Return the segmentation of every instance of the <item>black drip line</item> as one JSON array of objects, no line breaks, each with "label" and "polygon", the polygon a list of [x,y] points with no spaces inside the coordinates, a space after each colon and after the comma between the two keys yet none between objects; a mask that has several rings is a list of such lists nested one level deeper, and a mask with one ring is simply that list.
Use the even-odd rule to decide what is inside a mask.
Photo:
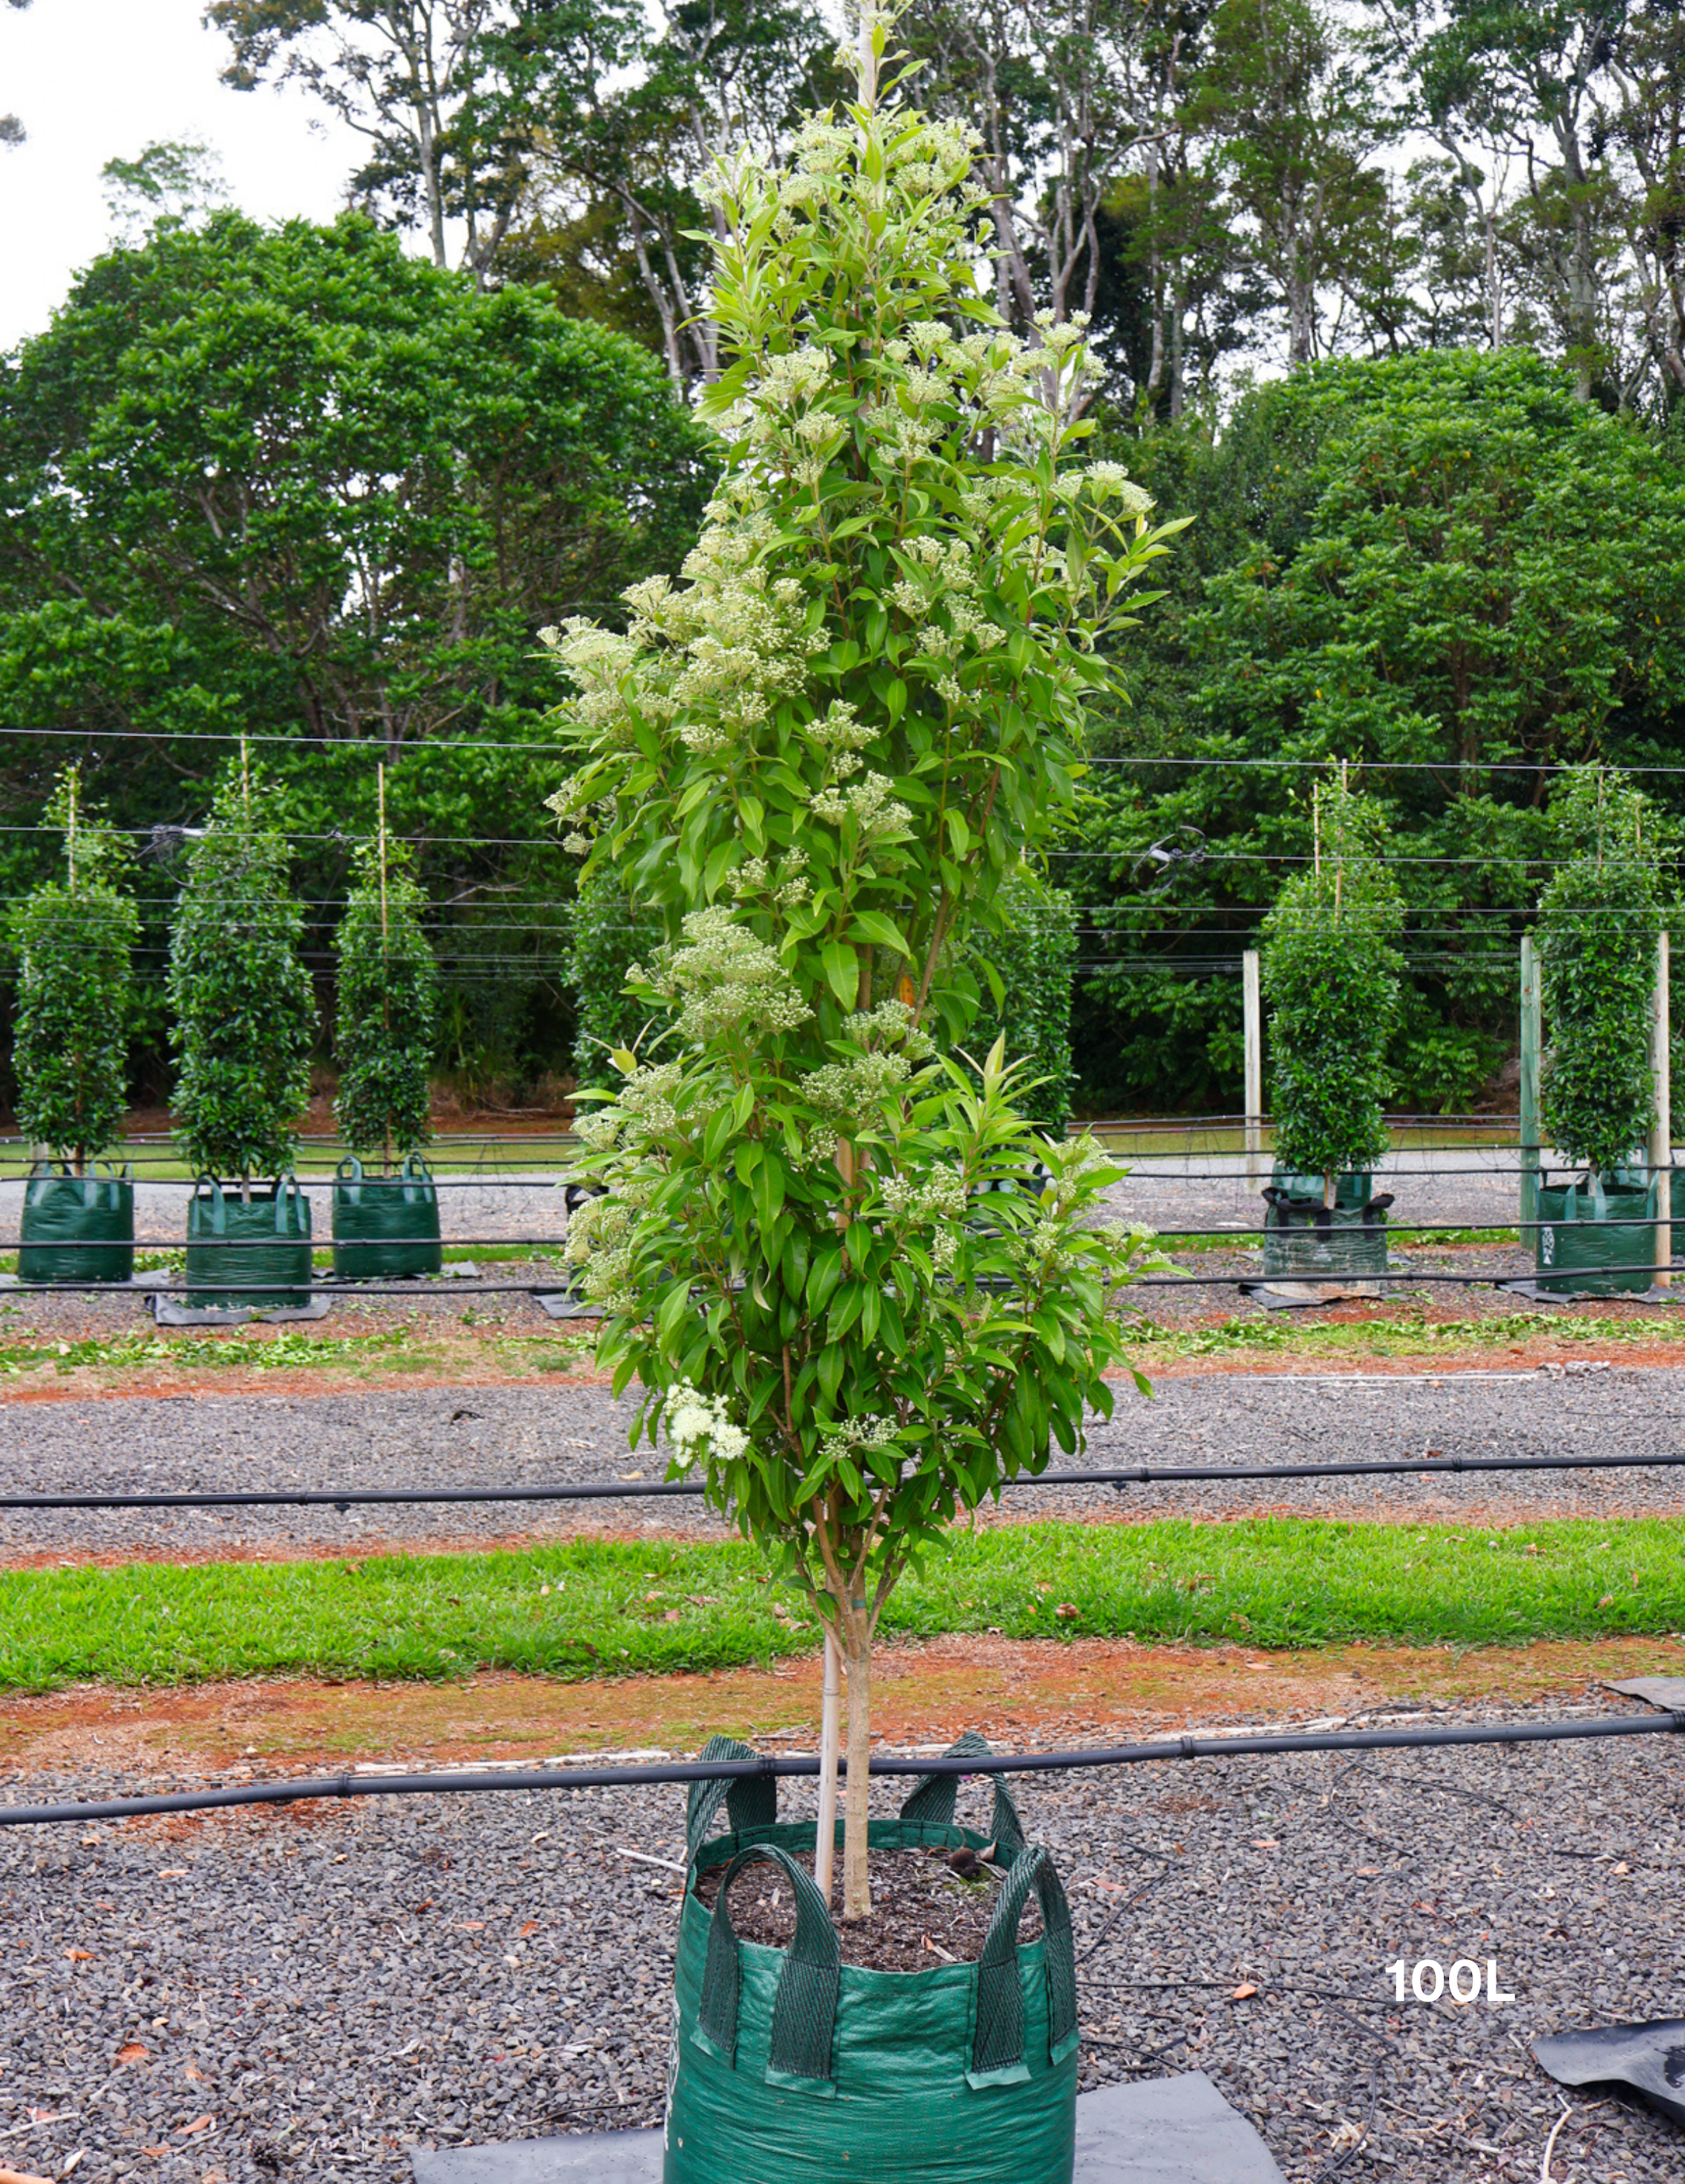
[{"label": "black drip line", "polygon": [[[541,1790],[605,1789],[713,1781],[816,1778],[821,1770],[818,1756],[762,1754],[752,1759],[543,1769],[471,1770],[305,1778],[148,1797],[81,1801],[34,1806],[0,1805],[0,1826],[76,1823],[329,1798]],[[868,1771],[882,1778],[1056,1773],[1185,1760],[1271,1756],[1347,1750],[1425,1749],[1482,1744],[1513,1745],[1685,1732],[1685,1712],[1544,1722],[1449,1724],[1426,1730],[1390,1729],[1208,1738],[1184,1736],[1151,1743],[1046,1752],[909,1758],[873,1757]]]},{"label": "black drip line", "polygon": [[[705,1484],[690,1479],[574,1482],[485,1488],[321,1489],[136,1493],[95,1496],[69,1494],[0,1494],[0,1510],[330,1507],[342,1512],[354,1506],[391,1506],[703,1497]],[[1685,1451],[1518,1457],[1426,1456],[1415,1458],[1258,1465],[1134,1466],[1026,1474],[1002,1482],[1003,1489],[1108,1485],[1121,1492],[1130,1486],[1236,1481],[1677,1467],[1685,1465]]]}]

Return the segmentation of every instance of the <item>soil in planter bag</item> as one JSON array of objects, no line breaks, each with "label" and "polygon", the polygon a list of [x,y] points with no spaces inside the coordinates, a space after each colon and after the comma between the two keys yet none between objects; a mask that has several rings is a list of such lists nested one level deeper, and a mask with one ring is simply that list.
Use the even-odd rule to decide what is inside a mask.
[{"label": "soil in planter bag", "polygon": [[419,1154],[408,1154],[397,1177],[367,1177],[354,1156],[339,1163],[332,1197],[333,1270],[338,1278],[354,1280],[399,1279],[442,1273],[444,1265],[437,1187]]},{"label": "soil in planter bag", "polygon": [[[915,1973],[877,1972],[842,1965],[829,1908],[792,1852],[813,1849],[815,1823],[777,1823],[774,1781],[696,1785],[691,1798],[690,1858],[676,1962],[676,2014],[664,2138],[663,2184],[844,2184],[844,2180],[894,2179],[896,2184],[1072,2184],[1078,2062],[1075,1983],[1068,1905],[1046,1851],[1025,1847],[1010,1799],[996,1792],[994,1863],[1006,1869],[980,1960]],[[796,1933],[788,1951],[739,1941],[731,1925],[727,1895],[738,1870],[757,1859],[770,1862],[795,1897]],[[922,1782],[896,1819],[870,1823],[869,1845],[990,1848],[988,1840],[952,1825],[956,1779],[946,1775]],[[1032,1892],[1041,1907],[1043,1936],[1020,1946],[1017,1927]],[[696,1894],[697,1875],[722,1864],[727,1869],[711,1914]],[[700,1841],[721,1801],[728,1804],[732,1834]],[[703,1757],[752,1757],[747,1747],[716,1738]]]},{"label": "soil in planter bag", "polygon": [[288,1175],[271,1184],[253,1184],[248,1202],[236,1186],[226,1186],[208,1175],[198,1178],[188,1206],[187,1254],[187,1304],[190,1309],[303,1307],[310,1302],[312,1209],[295,1176]]},{"label": "soil in planter bag", "polygon": [[79,1177],[62,1162],[44,1162],[32,1167],[25,1189],[21,1221],[18,1277],[24,1282],[126,1282],[132,1279],[134,1257],[133,1168],[100,1167]]},{"label": "soil in planter bag", "polygon": [[1660,1178],[1637,1186],[1593,1173],[1567,1186],[1541,1185],[1538,1190],[1535,1245],[1537,1289],[1554,1294],[1645,1293],[1653,1284],[1656,1222],[1660,1204]]}]

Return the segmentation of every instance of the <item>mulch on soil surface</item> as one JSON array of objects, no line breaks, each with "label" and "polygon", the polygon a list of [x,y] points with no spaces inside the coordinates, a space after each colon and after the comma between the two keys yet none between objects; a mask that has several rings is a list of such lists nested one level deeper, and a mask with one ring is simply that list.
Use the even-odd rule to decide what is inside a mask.
[{"label": "mulch on soil surface", "polygon": [[[873,1850],[868,1858],[873,1908],[867,1919],[845,1923],[840,1916],[842,1887],[841,1858],[834,1863],[833,1899],[842,1964],[879,1972],[931,1971],[945,1962],[973,1963],[979,1959],[1006,1869],[968,1855],[962,1858],[963,1875],[944,1851],[929,1845],[919,1848]],[[739,1938],[782,1949],[791,1945],[795,1925],[794,1897],[788,1882],[768,1861],[746,1867],[734,1883],[730,1897],[731,1922]],[[1019,1924],[1019,1941],[1032,1942],[1042,1931],[1039,1903],[1032,1892]],[[697,1892],[704,1905],[712,1909],[725,1868],[718,1865],[698,1877]],[[793,1861],[812,1875],[812,1852],[792,1852]]]}]

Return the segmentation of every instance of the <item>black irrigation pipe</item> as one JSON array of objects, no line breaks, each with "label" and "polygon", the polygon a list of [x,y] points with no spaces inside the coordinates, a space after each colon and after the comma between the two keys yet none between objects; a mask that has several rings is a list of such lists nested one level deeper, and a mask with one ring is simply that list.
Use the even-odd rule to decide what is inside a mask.
[{"label": "black irrigation pipe", "polygon": [[[107,1495],[0,1494],[0,1510],[334,1507],[533,1502],[702,1496],[706,1486],[693,1480],[614,1481],[490,1488],[387,1489],[324,1489],[134,1493]],[[1685,1451],[1643,1454],[1591,1454],[1517,1457],[1426,1456],[1418,1458],[1258,1465],[1138,1466],[1056,1471],[1018,1476],[1002,1482],[1006,1489],[1096,1485],[1122,1489],[1141,1485],[1475,1473],[1685,1467]]]},{"label": "black irrigation pipe", "polygon": [[[679,1762],[662,1765],[331,1776],[155,1796],[28,1806],[0,1805],[0,1826],[78,1823],[334,1797],[639,1786],[751,1779],[812,1778],[821,1770],[817,1756],[765,1756],[746,1760]],[[1274,1734],[1216,1739],[1186,1736],[1154,1743],[1037,1753],[871,1759],[870,1774],[882,1777],[963,1776],[1068,1771],[1199,1758],[1269,1756],[1350,1750],[1434,1748],[1479,1744],[1515,1744],[1685,1731],[1685,1712],[1538,1723],[1445,1725],[1436,1729]]]},{"label": "black irrigation pipe", "polygon": [[[1509,1220],[1483,1223],[1394,1223],[1383,1232],[1388,1241],[1433,1234],[1508,1234],[1578,1225],[1562,1222]],[[1174,1246],[1187,1239],[1248,1240],[1257,1245],[1267,1236],[1312,1237],[1324,1234],[1314,1223],[1296,1223],[1291,1230],[1251,1228],[1179,1226],[1158,1232],[1159,1240]],[[551,1234],[542,1235],[453,1236],[444,1241],[445,1249],[494,1251],[499,1248],[561,1247],[566,1234]],[[133,1247],[137,1252],[181,1252],[187,1240],[180,1235],[134,1238]],[[192,1238],[194,1251],[248,1250],[254,1240],[244,1236]],[[1654,1228],[1668,1217],[1615,1218],[1595,1224],[1598,1230]],[[0,1237],[0,1254],[27,1247],[41,1240]],[[279,1238],[276,1240],[297,1245],[308,1242],[315,1251],[331,1249],[331,1239]]]}]

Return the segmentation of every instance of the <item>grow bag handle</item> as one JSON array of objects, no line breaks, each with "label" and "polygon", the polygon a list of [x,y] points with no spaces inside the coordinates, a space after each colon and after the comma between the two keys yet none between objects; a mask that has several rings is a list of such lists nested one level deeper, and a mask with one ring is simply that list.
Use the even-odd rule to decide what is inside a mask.
[{"label": "grow bag handle", "polygon": [[728,1896],[735,1879],[749,1865],[762,1859],[776,1866],[788,1878],[795,1897],[795,1934],[784,1958],[772,2013],[767,2081],[829,2095],[835,2093],[831,2055],[840,1978],[840,1949],[828,1907],[811,1876],[781,1848],[761,1844],[738,1852],[723,1874],[711,1919],[695,2040],[734,2067],[739,2014],[740,1946],[731,1923]]},{"label": "grow bag handle", "polygon": [[[901,1819],[916,1824],[953,1827],[960,1778],[951,1772],[922,1776],[900,1808]],[[1002,1863],[1015,1861],[1025,1847],[1025,1836],[1020,1817],[1001,1776],[994,1777],[991,1832]],[[942,1755],[947,1758],[989,1756],[993,1747],[976,1730],[966,1730]]]},{"label": "grow bag handle", "polygon": [[[425,1184],[432,1183],[432,1178],[420,1152],[412,1150],[405,1158],[395,1177],[381,1179],[396,1181],[409,1184]],[[337,1179],[350,1182],[362,1182],[368,1179],[360,1157],[351,1153],[342,1159],[335,1170]]]},{"label": "grow bag handle", "polygon": [[70,1161],[56,1157],[32,1160],[27,1180],[48,1178],[118,1184],[133,1180],[133,1162],[126,1160],[120,1164],[96,1159],[89,1162],[79,1177]]},{"label": "grow bag handle", "polygon": [[[276,1178],[272,1189],[273,1226],[276,1236],[284,1236],[289,1240],[299,1240],[284,1217],[288,1203],[296,1204],[303,1197],[303,1190],[295,1174],[288,1173]],[[220,1179],[204,1173],[196,1178],[192,1196],[196,1200],[206,1193],[210,1210],[210,1223],[213,1234],[220,1234],[225,1230],[226,1196]]]},{"label": "grow bag handle", "polygon": [[[691,1784],[687,1803],[687,1866],[694,1861],[722,1804],[727,1808],[730,1834],[738,1835],[754,1828],[775,1825],[777,1819],[778,1779],[770,1773],[762,1777],[743,1777],[729,1780],[697,1781]],[[749,1746],[728,1736],[712,1736],[699,1756],[701,1761],[756,1759],[762,1757]]]},{"label": "grow bag handle", "polygon": [[1019,1854],[1006,1880],[977,1966],[977,1996],[972,2065],[965,2075],[973,2088],[1024,2081],[1031,2075],[1024,2059],[1023,1998],[1018,1965],[1018,1929],[1032,1886],[1041,1903],[1045,1932],[1050,2064],[1058,2064],[1074,2050],[1078,2039],[1074,1946],[1068,1903],[1046,1847],[1034,1847]]}]

